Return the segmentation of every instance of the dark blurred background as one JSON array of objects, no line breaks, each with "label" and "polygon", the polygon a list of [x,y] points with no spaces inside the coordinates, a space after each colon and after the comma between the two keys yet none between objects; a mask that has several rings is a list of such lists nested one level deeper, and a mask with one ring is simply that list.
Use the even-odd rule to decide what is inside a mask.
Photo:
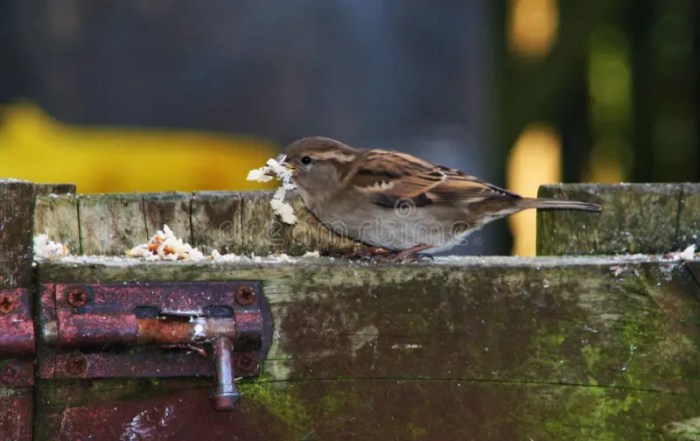
[{"label": "dark blurred background", "polygon": [[[700,117],[698,78],[700,3],[696,0],[592,0],[585,2],[554,0],[283,0],[213,0],[209,2],[164,0],[6,0],[0,3],[0,175],[43,181],[76,182],[81,192],[227,189],[250,188],[244,173],[296,138],[311,135],[331,136],[358,147],[382,147],[418,154],[430,160],[457,167],[526,195],[534,195],[539,184],[551,182],[693,181],[699,176],[698,145]],[[484,231],[464,249],[471,253],[505,253],[511,248],[502,222]],[[512,219],[516,254],[534,253],[534,212]]]}]

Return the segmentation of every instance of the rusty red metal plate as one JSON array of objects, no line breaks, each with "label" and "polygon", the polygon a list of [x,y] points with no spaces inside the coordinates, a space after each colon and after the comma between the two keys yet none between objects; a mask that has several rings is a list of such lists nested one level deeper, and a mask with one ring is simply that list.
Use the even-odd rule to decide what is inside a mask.
[{"label": "rusty red metal plate", "polygon": [[13,387],[30,386],[34,384],[33,361],[35,349],[34,324],[31,315],[29,300],[29,291],[24,288],[15,288],[17,289],[0,290],[0,335],[0,386]]},{"label": "rusty red metal plate", "polygon": [[[257,360],[262,359],[270,343],[271,326],[268,308],[262,295],[260,282],[234,282],[134,283],[100,284],[44,284],[41,288],[41,320],[44,342],[51,341],[52,345],[41,344],[39,351],[39,376],[46,379],[203,376],[212,376],[215,372],[211,359],[203,357],[202,350],[175,345],[136,345],[144,338],[140,333],[147,332],[150,340],[154,333],[151,325],[163,317],[183,321],[170,323],[164,330],[171,333],[184,333],[199,318],[209,318],[213,321],[226,322],[226,317],[233,317],[236,327],[233,358],[234,365],[241,367],[239,376],[254,375],[261,369]],[[177,336],[160,333],[159,338],[175,341]]]}]

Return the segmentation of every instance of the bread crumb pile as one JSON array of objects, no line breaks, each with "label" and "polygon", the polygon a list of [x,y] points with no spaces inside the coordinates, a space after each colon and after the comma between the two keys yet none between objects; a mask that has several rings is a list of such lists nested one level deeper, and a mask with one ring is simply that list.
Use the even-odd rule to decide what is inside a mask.
[{"label": "bread crumb pile", "polygon": [[[158,230],[147,243],[138,245],[125,253],[130,258],[140,258],[149,261],[193,261],[210,260],[216,262],[253,262],[257,263],[268,262],[289,262],[294,264],[297,260],[284,253],[265,256],[247,256],[235,254],[222,254],[217,250],[213,250],[209,256],[205,255],[197,248],[192,246],[176,236],[168,225],[164,225],[162,230]],[[301,258],[320,258],[319,250],[305,253]]]},{"label": "bread crumb pile", "polygon": [[[275,159],[269,159],[265,166],[258,169],[250,170],[247,177],[247,181],[268,182],[272,180],[273,176],[282,181],[282,186],[278,188],[270,201],[270,204],[274,212],[281,218],[282,222],[292,225],[296,223],[297,219],[292,207],[289,203],[284,200],[287,191],[297,188],[291,181],[291,175],[290,171]],[[280,161],[284,162],[284,156]]]},{"label": "bread crumb pile", "polygon": [[147,260],[166,260],[173,261],[184,260],[195,261],[202,260],[206,258],[201,251],[182,241],[182,239],[176,237],[168,225],[164,225],[162,230],[158,230],[150,239],[147,243],[138,245],[127,252],[127,257],[138,258],[144,258]]},{"label": "bread crumb pile", "polygon": [[70,251],[68,247],[62,243],[50,241],[47,234],[41,234],[33,237],[33,252],[35,257],[46,259],[55,259],[68,256],[70,255]]}]

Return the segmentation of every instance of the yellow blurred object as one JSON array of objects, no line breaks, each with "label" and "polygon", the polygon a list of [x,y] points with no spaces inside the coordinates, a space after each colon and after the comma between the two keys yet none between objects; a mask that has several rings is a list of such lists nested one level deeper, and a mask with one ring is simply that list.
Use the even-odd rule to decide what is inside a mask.
[{"label": "yellow blurred object", "polygon": [[592,150],[588,165],[584,170],[583,175],[584,180],[599,183],[616,183],[623,182],[625,178],[623,162],[619,157],[619,152],[624,151],[628,149],[624,140],[612,137],[602,139],[595,144]]},{"label": "yellow blurred object", "polygon": [[521,56],[532,58],[541,58],[548,54],[556,38],[559,22],[557,0],[510,0],[508,7],[509,12],[508,35],[508,43],[511,50]]},{"label": "yellow blurred object", "polygon": [[12,177],[39,183],[75,183],[80,193],[111,192],[128,192],[218,190],[235,190],[268,188],[275,187],[246,181],[247,170],[260,167],[278,151],[274,144],[258,138],[188,130],[82,126],[66,125],[52,118],[31,102],[23,102],[3,107],[0,112],[0,177]]},{"label": "yellow blurred object", "polygon": [[[543,184],[557,183],[561,181],[561,140],[555,129],[547,124],[533,124],[526,128],[520,136],[510,154],[507,167],[507,174],[508,188],[517,193],[529,197],[536,197],[539,186]],[[536,252],[536,210],[527,210],[507,218],[514,237],[512,255],[523,256],[534,256]]]}]

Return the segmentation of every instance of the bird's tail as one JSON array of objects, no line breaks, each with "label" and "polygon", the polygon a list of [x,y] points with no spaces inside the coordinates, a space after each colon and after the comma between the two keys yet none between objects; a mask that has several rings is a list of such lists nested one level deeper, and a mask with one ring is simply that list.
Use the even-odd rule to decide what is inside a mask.
[{"label": "bird's tail", "polygon": [[597,204],[575,201],[548,199],[523,198],[519,206],[523,209],[530,209],[530,208],[546,210],[576,210],[592,212],[601,212],[601,206]]}]

